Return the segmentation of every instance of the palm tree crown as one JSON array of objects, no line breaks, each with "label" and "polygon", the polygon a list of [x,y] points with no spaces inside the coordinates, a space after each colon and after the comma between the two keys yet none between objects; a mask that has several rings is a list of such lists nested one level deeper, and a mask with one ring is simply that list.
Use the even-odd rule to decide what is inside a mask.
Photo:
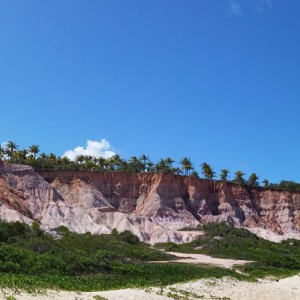
[{"label": "palm tree crown", "polygon": [[204,162],[201,165],[202,173],[205,178],[210,180],[214,178],[215,176],[215,171],[214,173],[213,169],[208,163]]},{"label": "palm tree crown", "polygon": [[188,157],[183,157],[180,161],[181,167],[184,172],[185,175],[189,175],[192,170],[194,170],[194,168],[190,158]]},{"label": "palm tree crown", "polygon": [[228,179],[229,170],[225,168],[226,169],[222,169],[221,171],[220,178],[222,181],[227,181]]}]

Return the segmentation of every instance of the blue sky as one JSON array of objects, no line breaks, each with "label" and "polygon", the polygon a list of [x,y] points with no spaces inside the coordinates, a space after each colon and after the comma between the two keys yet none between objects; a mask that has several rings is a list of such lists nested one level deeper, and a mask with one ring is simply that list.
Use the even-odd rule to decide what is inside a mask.
[{"label": "blue sky", "polygon": [[97,141],[105,138],[111,145],[105,149],[117,152],[125,158],[135,155],[148,154],[153,161],[169,156],[178,161],[184,156],[190,156],[197,169],[203,161],[210,163],[218,174],[224,166],[234,172],[241,169],[248,175],[253,172],[274,182],[284,179],[300,181],[299,161],[300,63],[300,1],[296,0],[141,0],[62,0],[30,0],[6,1],[0,0],[0,91],[1,115],[0,142],[14,140],[22,149],[32,144],[39,144],[45,153],[53,152],[60,155],[79,146],[85,147],[88,140]]}]

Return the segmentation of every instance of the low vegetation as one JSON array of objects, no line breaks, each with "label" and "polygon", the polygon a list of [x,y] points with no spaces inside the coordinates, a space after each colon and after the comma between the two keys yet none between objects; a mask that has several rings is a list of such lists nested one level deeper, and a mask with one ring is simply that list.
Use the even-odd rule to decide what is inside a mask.
[{"label": "low vegetation", "polygon": [[223,223],[219,224],[211,224],[200,225],[199,230],[203,230],[207,233],[204,237],[185,244],[179,244],[169,243],[157,244],[156,248],[164,249],[168,251],[191,253],[208,254],[215,257],[226,258],[239,259],[255,261],[254,263],[248,264],[239,268],[244,272],[255,278],[269,275],[278,276],[284,276],[300,273],[300,241],[290,239],[279,243],[275,243],[258,237],[245,229],[239,229]]},{"label": "low vegetation", "polygon": [[[31,292],[35,292],[46,288],[85,291],[96,291],[121,288],[136,287],[163,286],[174,283],[209,277],[220,278],[224,276],[229,276],[245,280],[254,280],[258,277],[271,275],[280,277],[295,274],[300,271],[300,241],[290,240],[277,244],[259,238],[247,231],[222,224],[213,224],[203,225],[202,229],[206,231],[206,236],[190,243],[180,245],[171,243],[157,244],[155,248],[139,241],[137,237],[127,231],[119,233],[114,229],[110,235],[72,234],[67,228],[62,226],[58,228],[56,238],[42,231],[36,223],[31,226],[19,222],[11,223],[0,221],[0,286],[18,289],[25,289]],[[219,257],[252,260],[256,262],[241,267],[242,274],[230,270],[207,266],[182,264],[174,262],[174,257],[158,249],[163,248],[168,251],[192,253],[204,253]],[[158,263],[169,259],[170,263]]]},{"label": "low vegetation", "polygon": [[139,241],[137,237],[127,231],[119,233],[115,230],[109,235],[74,234],[64,227],[57,228],[57,233],[62,237],[56,238],[42,231],[35,222],[32,227],[19,222],[13,223],[6,223],[0,220],[0,285],[4,287],[25,289],[33,292],[45,288],[88,291],[115,289],[119,288],[157,286],[206,277],[213,277],[232,276],[238,278],[244,277],[232,271],[212,267],[196,266],[174,263],[165,264],[154,263],[154,261],[169,260],[175,258],[163,252],[152,248],[148,245]]},{"label": "low vegetation", "polygon": [[[290,240],[277,244],[259,238],[245,230],[231,227],[223,224],[216,225],[202,225],[208,236],[189,243],[180,245],[171,243],[158,244],[155,248],[163,248],[170,251],[193,253],[204,253],[219,257],[254,260],[255,262],[241,268],[248,275],[242,275],[230,270],[207,266],[182,264],[173,262],[174,257],[141,242],[131,233],[127,231],[119,233],[115,230],[109,235],[74,234],[63,226],[57,229],[57,233],[61,238],[56,238],[42,231],[35,222],[32,227],[19,222],[11,223],[0,221],[0,286],[5,287],[23,289],[33,292],[45,288],[87,291],[91,291],[133,287],[162,286],[188,280],[210,277],[220,278],[224,276],[231,276],[239,279],[252,280],[260,276],[268,275],[279,276],[297,274],[300,270],[300,241]],[[171,264],[157,263],[162,260],[170,260]]]}]

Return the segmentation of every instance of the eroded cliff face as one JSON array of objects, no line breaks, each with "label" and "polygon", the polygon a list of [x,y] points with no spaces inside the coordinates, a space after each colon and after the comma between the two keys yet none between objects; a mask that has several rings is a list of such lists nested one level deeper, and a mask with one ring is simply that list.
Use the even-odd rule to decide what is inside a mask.
[{"label": "eroded cliff face", "polygon": [[262,235],[269,234],[269,238],[279,235],[286,237],[300,237],[300,193],[269,190],[260,188],[252,189],[246,187],[219,181],[209,181],[189,177],[166,174],[147,174],[107,173],[75,171],[53,171],[35,173],[30,167],[14,165],[1,165],[0,170],[0,217],[9,220],[20,219],[25,222],[38,221],[48,230],[64,225],[77,232],[108,233],[114,228],[120,230],[130,230],[146,242],[170,241],[179,242],[191,240],[202,233],[198,232],[185,232],[176,230],[183,227],[194,226],[201,223],[226,221],[237,226],[242,226]]}]

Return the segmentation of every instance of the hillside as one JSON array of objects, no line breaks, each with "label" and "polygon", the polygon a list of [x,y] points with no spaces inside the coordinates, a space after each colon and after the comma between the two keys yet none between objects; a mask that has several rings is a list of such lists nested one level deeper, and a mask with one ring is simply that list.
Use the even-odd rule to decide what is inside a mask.
[{"label": "hillside", "polygon": [[92,171],[51,171],[35,172],[33,168],[22,165],[2,164],[0,166],[0,218],[8,221],[19,220],[28,223],[35,221],[41,224],[43,228],[50,231],[62,225],[78,233],[90,232],[95,234],[108,233],[115,227],[118,231],[130,230],[142,240],[151,243],[171,241],[176,242],[187,242],[202,234],[198,231],[178,231],[184,227],[194,227],[200,223],[219,222],[225,221],[235,225],[247,228],[252,231],[271,239],[277,239],[291,237],[300,238],[300,193],[295,192],[271,190],[260,188],[252,188],[222,181],[212,181],[186,176],[181,176],[170,174],[96,172]]}]

